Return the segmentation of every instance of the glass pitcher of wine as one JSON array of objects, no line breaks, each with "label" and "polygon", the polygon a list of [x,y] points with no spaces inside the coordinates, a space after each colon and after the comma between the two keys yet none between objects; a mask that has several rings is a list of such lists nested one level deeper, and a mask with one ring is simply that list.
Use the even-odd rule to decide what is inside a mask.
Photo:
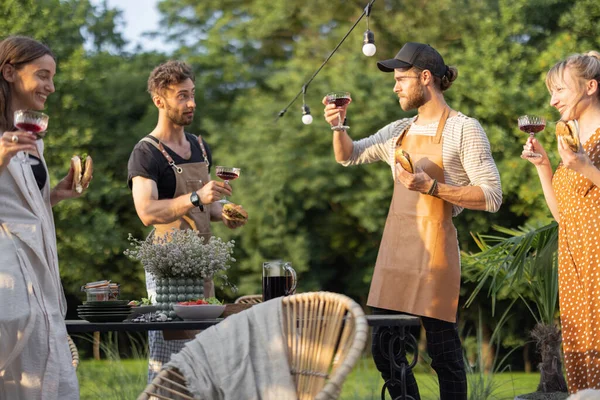
[{"label": "glass pitcher of wine", "polygon": [[274,298],[289,295],[294,293],[297,285],[297,278],[295,270],[292,267],[290,262],[279,260],[271,260],[263,263],[263,301],[267,301]]}]

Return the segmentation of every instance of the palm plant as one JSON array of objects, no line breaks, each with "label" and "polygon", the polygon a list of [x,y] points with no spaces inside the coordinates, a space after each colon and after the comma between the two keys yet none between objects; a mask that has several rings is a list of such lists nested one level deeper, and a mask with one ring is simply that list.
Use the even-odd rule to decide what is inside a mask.
[{"label": "palm plant", "polygon": [[[517,298],[521,298],[537,322],[532,332],[542,359],[539,367],[541,374],[537,390],[544,393],[557,392],[567,392],[567,386],[562,372],[561,341],[561,334],[555,318],[558,311],[558,226],[556,222],[538,228],[532,227],[521,228],[517,230],[494,226],[494,230],[506,236],[486,235],[472,235],[481,251],[464,257],[464,267],[470,270],[466,275],[477,284],[466,304],[467,308],[473,302],[476,296],[484,287],[488,286],[488,295],[492,300],[492,310],[494,313],[497,297],[507,288],[514,289],[524,284],[530,289],[530,296],[525,292],[516,292]],[[530,300],[536,305],[535,309],[530,306]]]}]

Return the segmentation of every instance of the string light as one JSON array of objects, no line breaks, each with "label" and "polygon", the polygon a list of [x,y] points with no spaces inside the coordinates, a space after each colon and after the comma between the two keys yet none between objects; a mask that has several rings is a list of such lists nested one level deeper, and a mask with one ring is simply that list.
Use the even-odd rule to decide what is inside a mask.
[{"label": "string light", "polygon": [[302,114],[303,112],[302,121],[305,125],[308,125],[312,123],[313,122],[313,118],[311,114],[310,113],[310,109],[305,103],[302,108]]},{"label": "string light", "polygon": [[374,36],[373,32],[368,29],[365,31],[364,35],[362,51],[364,55],[369,57],[373,56],[376,52],[376,47],[374,43]]},{"label": "string light", "polygon": [[[284,116],[287,111],[302,94],[303,98],[303,104],[302,109],[303,115],[302,120],[304,124],[311,124],[313,119],[309,109],[304,100],[307,87],[314,79],[339,48],[365,15],[367,16],[367,30],[364,35],[363,53],[366,55],[371,56],[375,54],[376,49],[374,43],[374,35],[368,28],[368,20],[372,6],[375,0],[370,0],[360,16],[320,66],[313,74],[287,106],[279,112],[277,117],[276,122],[282,117]],[[367,54],[368,51],[371,54]]]},{"label": "string light", "polygon": [[367,21],[367,29],[363,36],[363,44],[362,51],[365,56],[370,57],[376,53],[376,49],[374,37],[374,33],[369,29],[370,11],[370,3],[365,10],[366,17]]},{"label": "string light", "polygon": [[313,122],[313,118],[311,114],[310,113],[310,108],[306,105],[305,96],[307,87],[305,84],[302,89],[303,101],[302,112],[303,116],[302,117],[302,121],[305,125],[309,125]]}]

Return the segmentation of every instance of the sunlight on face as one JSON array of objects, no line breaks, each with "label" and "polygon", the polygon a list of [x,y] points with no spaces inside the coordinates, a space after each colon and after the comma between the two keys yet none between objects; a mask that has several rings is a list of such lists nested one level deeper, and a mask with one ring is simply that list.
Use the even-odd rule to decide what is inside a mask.
[{"label": "sunlight on face", "polygon": [[14,82],[11,82],[11,88],[13,97],[12,104],[14,110],[21,109],[40,110],[44,109],[46,100],[49,95],[55,91],[53,79],[56,73],[56,63],[50,55],[45,55],[32,61],[16,71]]},{"label": "sunlight on face", "polygon": [[192,123],[196,106],[195,99],[195,85],[191,79],[187,79],[179,84],[172,85],[166,89],[163,97],[165,104],[165,110],[167,113],[167,118],[173,123],[177,125],[184,126],[190,125]]}]

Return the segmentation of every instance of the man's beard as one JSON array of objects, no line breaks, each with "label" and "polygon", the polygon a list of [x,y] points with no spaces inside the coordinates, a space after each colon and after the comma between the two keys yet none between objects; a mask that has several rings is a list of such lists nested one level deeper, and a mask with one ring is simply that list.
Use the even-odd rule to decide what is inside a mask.
[{"label": "man's beard", "polygon": [[425,104],[426,100],[425,99],[425,91],[424,86],[419,83],[417,87],[415,87],[413,91],[404,99],[404,106],[400,101],[401,108],[405,111],[416,109],[420,107]]},{"label": "man's beard", "polygon": [[173,108],[172,108],[167,105],[166,109],[167,113],[167,118],[174,124],[181,126],[187,126],[191,124],[193,120],[193,113],[191,117],[189,117],[182,114],[178,114],[177,110]]}]

